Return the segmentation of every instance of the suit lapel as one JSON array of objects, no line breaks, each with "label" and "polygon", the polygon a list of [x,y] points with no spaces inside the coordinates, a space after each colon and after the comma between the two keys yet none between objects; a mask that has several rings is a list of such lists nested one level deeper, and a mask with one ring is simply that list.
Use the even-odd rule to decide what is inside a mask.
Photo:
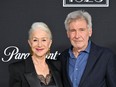
[{"label": "suit lapel", "polygon": [[53,77],[55,81],[57,87],[62,87],[61,78],[60,74],[59,73],[56,69],[51,61],[47,60],[46,61],[51,71]]},{"label": "suit lapel", "polygon": [[31,55],[29,58],[25,60],[25,70],[26,70],[24,75],[30,86],[31,87],[41,87],[40,83],[35,70],[32,60]]},{"label": "suit lapel", "polygon": [[93,68],[96,61],[99,55],[97,51],[98,50],[94,50],[97,48],[95,44],[92,43],[91,46],[90,54],[89,55],[86,67],[85,68],[84,72],[81,79],[79,86],[80,87],[83,85],[85,80],[86,80],[90,73],[92,69]]},{"label": "suit lapel", "polygon": [[60,84],[61,78],[59,77],[61,77],[58,73],[57,71],[51,71],[54,79],[57,87],[62,87],[61,83],[62,84],[61,82]]},{"label": "suit lapel", "polygon": [[63,77],[65,80],[64,79],[65,83],[66,85],[67,83],[67,87],[71,87],[72,84],[71,83],[68,73],[69,69],[68,71],[69,67],[69,56],[70,58],[68,51],[69,50],[66,50],[65,55],[62,57],[65,58],[61,61],[63,61],[63,64],[62,64],[64,68],[63,69]]},{"label": "suit lapel", "polygon": [[39,80],[35,72],[31,72],[33,73],[26,73],[25,76],[30,86],[31,87],[41,87]]}]

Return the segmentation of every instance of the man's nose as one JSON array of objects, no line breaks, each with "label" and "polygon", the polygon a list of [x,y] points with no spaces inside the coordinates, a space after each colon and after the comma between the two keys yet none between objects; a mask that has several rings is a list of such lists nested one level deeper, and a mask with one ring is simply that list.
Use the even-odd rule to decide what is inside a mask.
[{"label": "man's nose", "polygon": [[80,37],[80,34],[77,30],[75,33],[75,37],[78,38]]}]

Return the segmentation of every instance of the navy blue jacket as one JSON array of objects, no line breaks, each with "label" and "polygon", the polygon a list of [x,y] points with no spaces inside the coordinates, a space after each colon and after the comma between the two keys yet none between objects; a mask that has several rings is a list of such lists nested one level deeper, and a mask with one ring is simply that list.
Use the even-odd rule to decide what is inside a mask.
[{"label": "navy blue jacket", "polygon": [[[80,82],[79,87],[116,87],[116,58],[115,54],[112,53],[109,49],[98,46],[93,43],[91,44],[90,53],[88,59],[87,64],[86,66]],[[68,72],[67,72],[68,67],[67,63],[68,65],[69,56],[68,49],[65,50],[65,51],[61,53],[61,55],[57,58],[61,61],[62,69],[62,74],[64,85],[66,87],[71,87],[71,84],[68,76]]]}]

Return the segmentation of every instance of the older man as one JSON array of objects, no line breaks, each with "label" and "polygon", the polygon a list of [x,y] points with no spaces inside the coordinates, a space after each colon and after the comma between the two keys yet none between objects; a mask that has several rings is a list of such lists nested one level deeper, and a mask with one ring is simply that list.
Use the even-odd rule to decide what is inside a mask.
[{"label": "older man", "polygon": [[91,16],[88,12],[80,10],[79,11],[75,11],[68,14],[65,21],[65,27],[67,31],[67,35],[70,41],[72,46],[64,51],[65,52],[62,52],[58,59],[61,61],[62,65],[62,72],[64,84],[65,87],[116,87],[116,58],[115,56],[109,49],[95,45],[89,38],[91,37],[92,33],[92,21]]}]

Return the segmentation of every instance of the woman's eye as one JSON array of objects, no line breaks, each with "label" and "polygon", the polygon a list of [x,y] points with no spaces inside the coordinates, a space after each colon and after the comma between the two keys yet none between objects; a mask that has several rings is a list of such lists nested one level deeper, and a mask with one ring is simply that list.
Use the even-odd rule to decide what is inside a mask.
[{"label": "woman's eye", "polygon": [[33,40],[34,42],[38,40]]},{"label": "woman's eye", "polygon": [[41,41],[47,41],[45,39]]}]

